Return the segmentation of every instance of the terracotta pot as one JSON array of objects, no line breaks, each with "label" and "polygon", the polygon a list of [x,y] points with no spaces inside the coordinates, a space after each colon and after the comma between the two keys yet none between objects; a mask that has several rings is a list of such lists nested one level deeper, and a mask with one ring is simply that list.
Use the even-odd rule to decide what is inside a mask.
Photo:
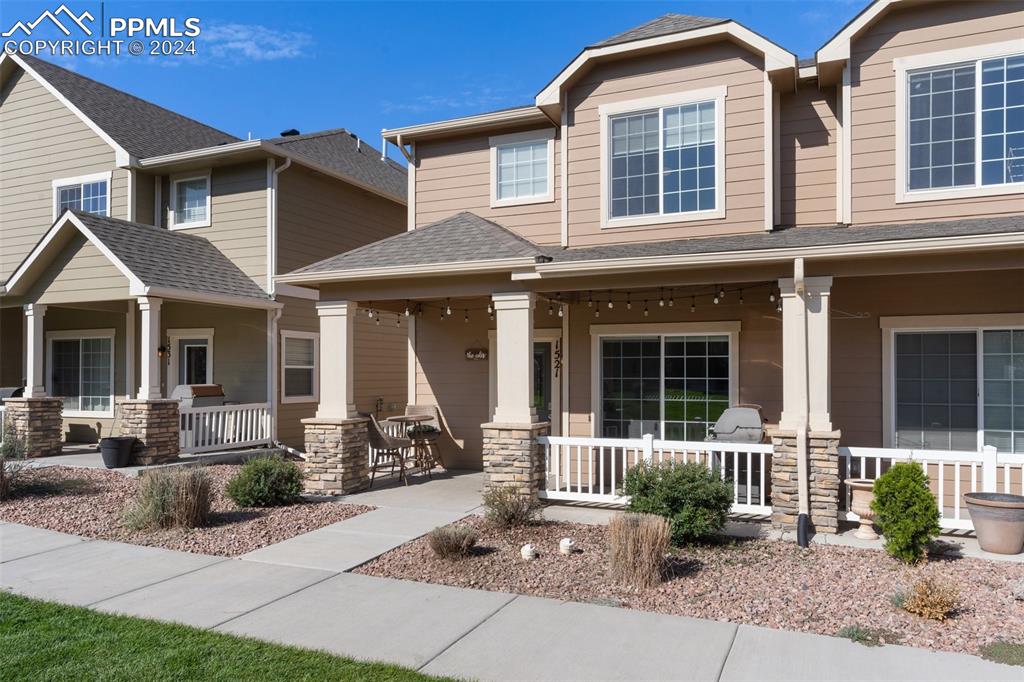
[{"label": "terracotta pot", "polygon": [[970,514],[981,549],[990,552],[1009,555],[1021,553],[1024,548],[1024,496],[1000,493],[975,492],[965,494],[964,498]]},{"label": "terracotta pot", "polygon": [[843,482],[852,490],[850,510],[859,516],[859,525],[854,537],[867,540],[874,540],[879,537],[873,528],[874,513],[870,507],[874,497],[873,490],[874,481],[870,479],[847,479]]}]

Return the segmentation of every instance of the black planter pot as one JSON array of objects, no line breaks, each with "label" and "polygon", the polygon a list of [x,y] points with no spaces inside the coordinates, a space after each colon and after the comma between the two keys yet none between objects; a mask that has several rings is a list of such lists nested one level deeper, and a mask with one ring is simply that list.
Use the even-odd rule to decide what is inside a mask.
[{"label": "black planter pot", "polygon": [[109,437],[101,439],[99,444],[101,455],[104,465],[108,468],[116,468],[128,466],[135,439],[134,437]]}]

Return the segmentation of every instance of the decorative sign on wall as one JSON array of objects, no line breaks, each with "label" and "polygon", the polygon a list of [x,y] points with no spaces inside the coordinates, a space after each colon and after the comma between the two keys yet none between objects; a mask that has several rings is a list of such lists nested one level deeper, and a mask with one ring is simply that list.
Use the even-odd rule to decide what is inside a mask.
[{"label": "decorative sign on wall", "polygon": [[479,360],[488,360],[488,348],[470,348],[465,351],[465,358],[470,361]]}]

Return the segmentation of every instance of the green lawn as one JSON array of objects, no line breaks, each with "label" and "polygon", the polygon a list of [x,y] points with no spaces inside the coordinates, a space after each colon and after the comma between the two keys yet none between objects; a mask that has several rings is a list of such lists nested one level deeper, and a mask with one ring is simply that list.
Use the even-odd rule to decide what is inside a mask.
[{"label": "green lawn", "polygon": [[29,599],[0,592],[0,680],[158,680],[437,680],[397,666],[359,662],[323,653],[142,619],[104,614],[85,609]]}]

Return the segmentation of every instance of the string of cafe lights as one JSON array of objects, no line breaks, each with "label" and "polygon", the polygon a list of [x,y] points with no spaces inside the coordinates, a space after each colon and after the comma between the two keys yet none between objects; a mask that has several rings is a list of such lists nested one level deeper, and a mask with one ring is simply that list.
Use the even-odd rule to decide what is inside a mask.
[{"label": "string of cafe lights", "polygon": [[[781,297],[775,283],[763,283],[737,287],[718,286],[698,291],[678,289],[674,287],[660,287],[652,289],[623,291],[613,290],[594,290],[541,296],[547,303],[546,312],[549,316],[562,318],[567,305],[585,306],[594,318],[600,318],[602,310],[613,310],[617,305],[631,311],[636,309],[642,317],[649,317],[652,308],[675,308],[679,300],[693,315],[707,300],[712,307],[729,303],[744,305],[749,297],[755,301],[764,297],[780,313],[782,309]],[[486,306],[469,306],[453,303],[449,297],[442,302],[421,302],[406,300],[402,313],[374,308],[372,300],[366,309],[366,314],[380,326],[383,316],[394,317],[395,326],[402,327],[402,318],[419,317],[434,314],[441,322],[460,316],[465,324],[471,320],[471,312],[486,312],[489,319],[494,321],[495,313],[492,302],[488,301]]]}]

